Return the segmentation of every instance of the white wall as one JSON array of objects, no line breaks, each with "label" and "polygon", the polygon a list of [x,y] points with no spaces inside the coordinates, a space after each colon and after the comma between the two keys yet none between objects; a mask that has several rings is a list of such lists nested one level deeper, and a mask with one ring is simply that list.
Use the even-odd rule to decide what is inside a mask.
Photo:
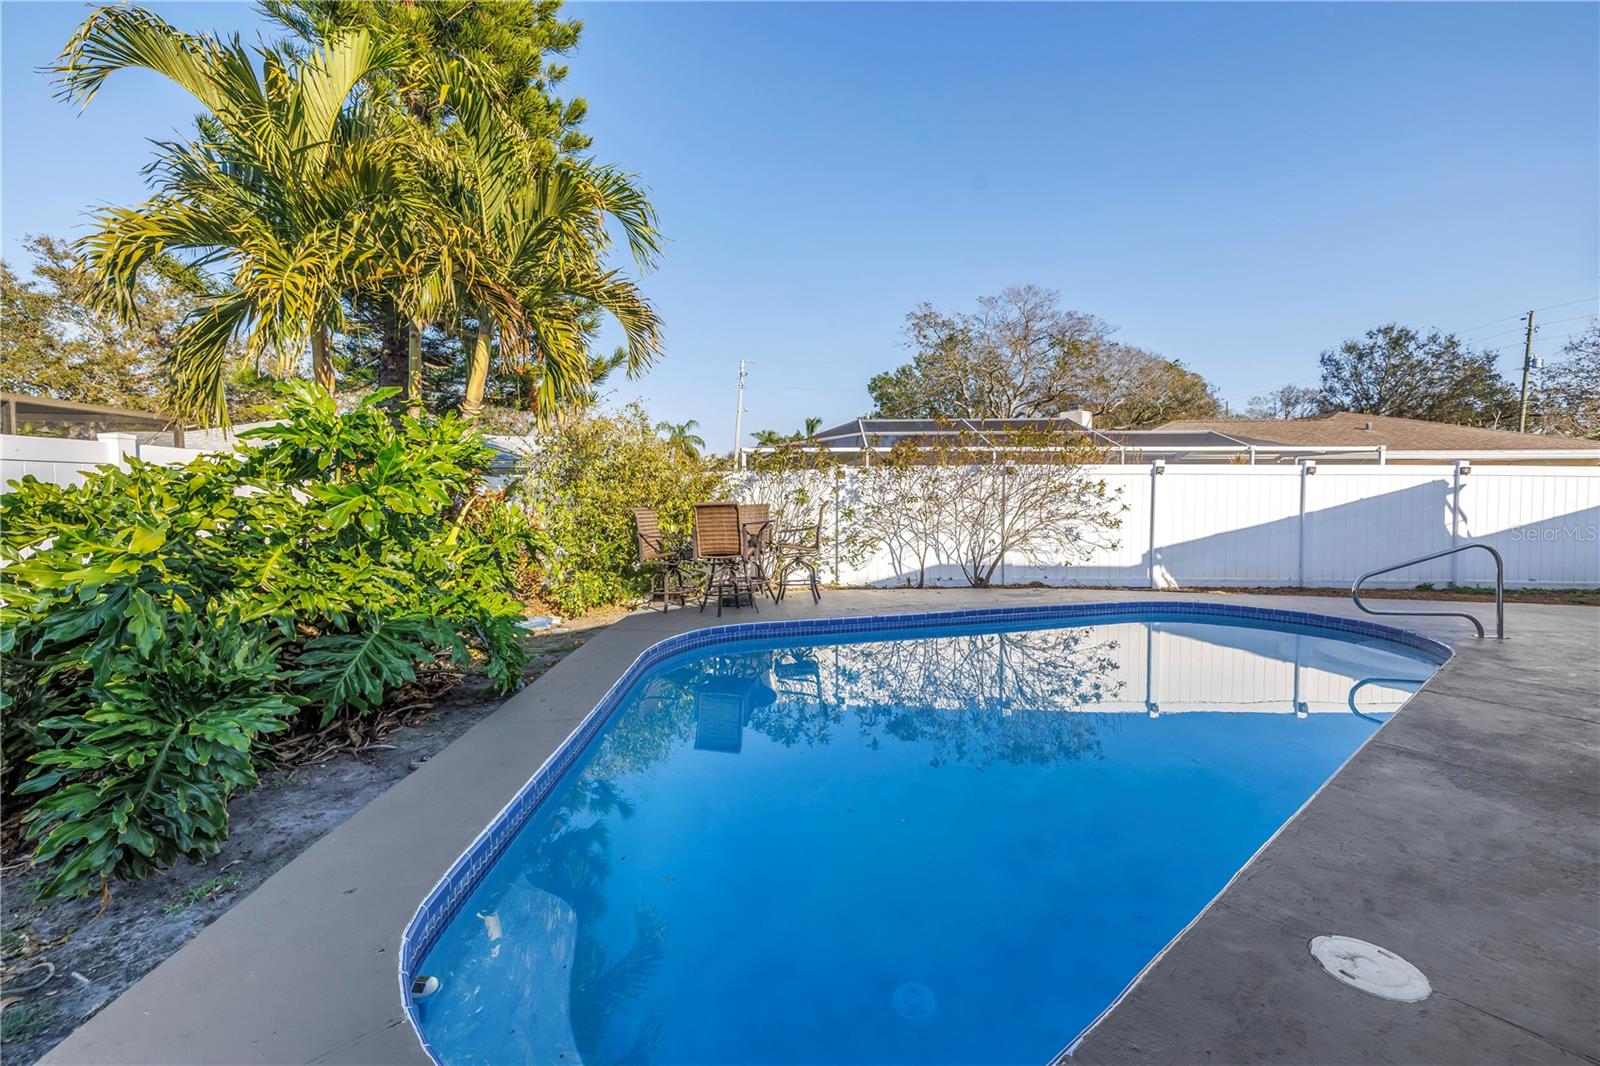
[{"label": "white wall", "polygon": [[[1347,586],[1365,570],[1474,540],[1488,541],[1505,555],[1507,585],[1519,587],[1600,587],[1600,468],[1511,466],[1385,466],[1322,465],[1317,467],[1225,465],[1171,465],[1158,474],[1153,466],[1106,466],[1091,469],[1116,489],[1127,508],[1114,541],[1083,560],[1007,558],[996,583],[1097,584],[1157,588],[1179,586]],[[1424,564],[1369,582],[1376,587],[1410,588],[1420,583],[1493,584],[1493,562],[1485,552],[1471,552]],[[916,582],[915,567],[882,545],[863,559],[850,560],[847,552],[825,552],[836,581],[848,585],[898,585]],[[817,476],[811,496],[832,500],[825,542],[832,544],[834,523],[870,490],[872,472],[850,467],[831,486]],[[793,478],[777,484],[767,475],[750,474],[738,488],[743,499],[793,492]],[[929,565],[928,584],[966,584],[957,566],[946,557]]]},{"label": "white wall", "polygon": [[182,464],[206,453],[202,450],[141,444],[133,433],[105,433],[93,440],[85,440],[17,435],[0,435],[0,491],[7,491],[10,482],[30,475],[40,481],[63,485],[79,484],[84,480],[84,474],[103,464],[119,464],[128,455],[153,463]]}]

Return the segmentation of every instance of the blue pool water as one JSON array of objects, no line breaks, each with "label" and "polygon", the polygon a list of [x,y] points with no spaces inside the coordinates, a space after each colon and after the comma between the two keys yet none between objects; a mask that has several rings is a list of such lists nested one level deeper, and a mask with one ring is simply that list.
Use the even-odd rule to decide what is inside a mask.
[{"label": "blue pool water", "polygon": [[641,679],[506,849],[416,968],[441,982],[418,1006],[420,1029],[441,1063],[1045,1063],[1060,1052],[1435,669],[1438,660],[1398,644],[1326,631],[1154,617],[1098,624],[729,643],[666,660]]}]

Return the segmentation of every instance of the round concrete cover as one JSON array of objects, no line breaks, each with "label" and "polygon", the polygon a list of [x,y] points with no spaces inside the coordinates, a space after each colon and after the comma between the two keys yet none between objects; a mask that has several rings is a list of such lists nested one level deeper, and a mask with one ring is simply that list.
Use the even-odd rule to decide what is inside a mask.
[{"label": "round concrete cover", "polygon": [[1310,952],[1328,973],[1340,981],[1360,990],[1379,997],[1400,1002],[1419,1002],[1431,995],[1431,986],[1425,975],[1407,960],[1386,949],[1359,939],[1343,936],[1318,936],[1310,942]]}]

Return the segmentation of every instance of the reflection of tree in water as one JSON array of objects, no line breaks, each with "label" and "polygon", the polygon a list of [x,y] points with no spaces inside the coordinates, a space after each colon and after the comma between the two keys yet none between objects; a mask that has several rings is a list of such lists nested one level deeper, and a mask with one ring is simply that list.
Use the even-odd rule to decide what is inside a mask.
[{"label": "reflection of tree in water", "polygon": [[603,737],[586,771],[606,780],[641,773],[665,758],[694,733],[696,680],[698,663],[687,670],[681,669],[649,679],[634,706],[621,710]]},{"label": "reflection of tree in water", "polygon": [[1082,713],[1120,691],[1122,682],[1111,680],[1116,642],[1096,642],[1088,629],[1056,629],[970,635],[845,646],[826,650],[837,657],[832,671],[839,700],[851,705],[862,733],[875,746],[882,736],[931,744],[934,766],[954,762],[981,766],[993,763],[1048,765],[1099,753],[1095,717]]},{"label": "reflection of tree in water", "polygon": [[625,712],[603,738],[590,769],[608,777],[642,772],[696,737],[701,694],[715,685],[725,692],[727,679],[746,679],[753,693],[744,726],[785,747],[827,745],[850,716],[873,747],[886,738],[932,745],[933,762],[1051,764],[1098,752],[1095,717],[1083,712],[1120,693],[1122,682],[1111,679],[1117,642],[1096,640],[1092,629],[1065,628],[799,647],[783,647],[709,656],[649,680],[636,707]]},{"label": "reflection of tree in water", "polygon": [[655,1057],[662,1031],[662,1018],[653,1013],[642,1022],[631,1045],[619,1056],[607,1056],[602,1049],[614,1019],[643,997],[664,956],[666,927],[653,905],[641,902],[636,906],[634,943],[614,962],[595,930],[610,908],[604,885],[611,873],[609,818],[629,819],[634,809],[614,783],[586,771],[562,798],[546,836],[537,847],[526,875],[534,886],[567,902],[577,919],[570,987],[571,1032],[583,1063],[646,1063]]}]

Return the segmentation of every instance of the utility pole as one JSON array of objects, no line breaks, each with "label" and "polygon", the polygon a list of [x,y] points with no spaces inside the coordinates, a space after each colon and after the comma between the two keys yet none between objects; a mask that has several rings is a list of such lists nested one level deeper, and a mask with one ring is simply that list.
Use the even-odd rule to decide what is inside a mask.
[{"label": "utility pole", "polygon": [[741,358],[739,363],[735,426],[735,444],[734,451],[737,469],[744,470],[744,465],[742,442],[742,416],[744,412],[743,401],[748,361]]},{"label": "utility pole", "polygon": [[1526,334],[1524,359],[1522,367],[1520,408],[1518,432],[1526,432],[1526,423],[1528,402],[1530,370],[1533,364],[1532,347],[1535,327],[1534,320],[1534,310],[1530,310],[1526,317]]}]

